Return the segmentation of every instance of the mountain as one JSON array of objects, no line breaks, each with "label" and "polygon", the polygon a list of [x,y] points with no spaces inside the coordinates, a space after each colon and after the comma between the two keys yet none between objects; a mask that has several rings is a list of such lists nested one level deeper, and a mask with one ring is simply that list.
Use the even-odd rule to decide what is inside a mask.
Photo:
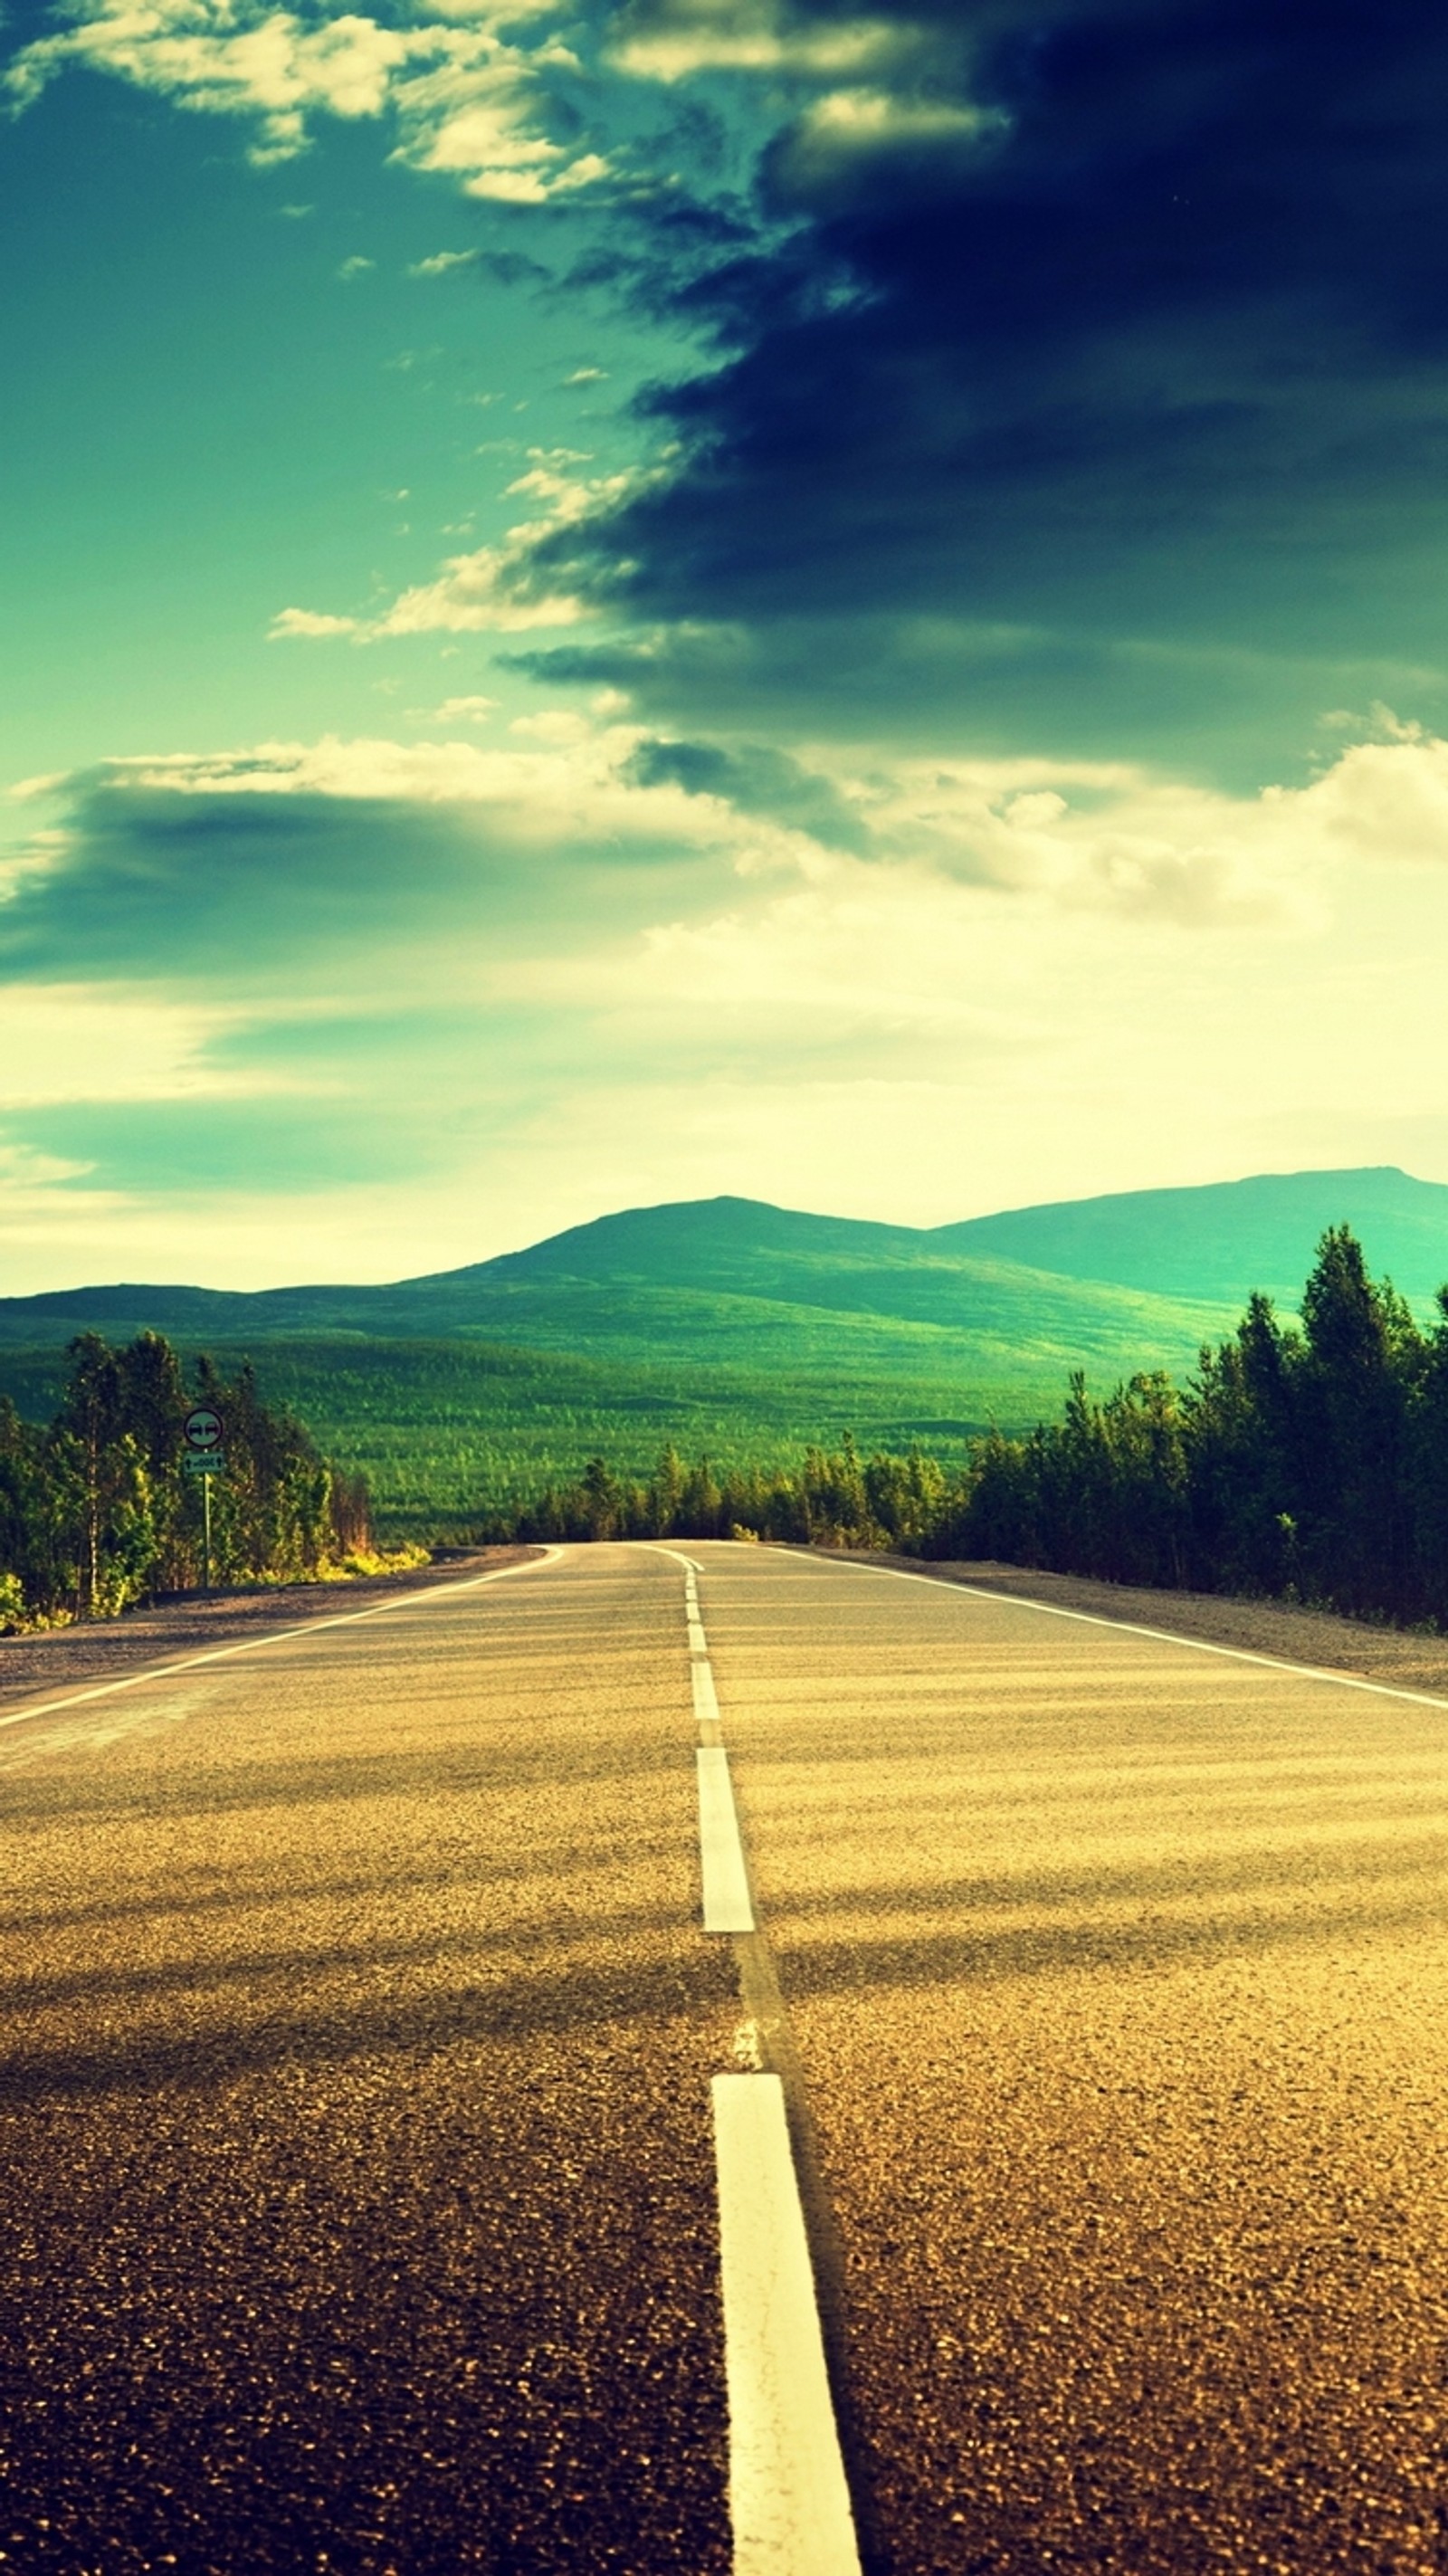
[{"label": "mountain", "polygon": [[1394,1166],[1256,1176],[1229,1183],[1124,1194],[1033,1206],[935,1229],[931,1241],[970,1254],[1002,1258],[1070,1276],[1179,1295],[1241,1302],[1252,1289],[1264,1289],[1286,1305],[1295,1305],[1321,1235],[1328,1225],[1349,1223],[1362,1241],[1375,1276],[1386,1273],[1412,1302],[1427,1303],[1448,1278],[1448,1186],[1414,1178]]},{"label": "mountain", "polygon": [[842,1327],[848,1317],[859,1333],[913,1326],[969,1337],[976,1351],[1016,1359],[1031,1351],[1053,1360],[1167,1344],[1189,1348],[1224,1321],[1216,1300],[1158,1297],[1133,1286],[1053,1275],[994,1254],[959,1249],[933,1232],[802,1214],[743,1199],[722,1198],[615,1214],[486,1263],[382,1286],[307,1286],[248,1293],[150,1285],[92,1287],[0,1301],[0,1344],[56,1343],[90,1326],[117,1338],[148,1325],[178,1338],[265,1341],[313,1334],[443,1338],[463,1336],[575,1349],[692,1344],[713,1352],[749,1333],[757,1357],[772,1339]]},{"label": "mountain", "polygon": [[925,1230],[820,1216],[730,1197],[622,1211],[480,1264],[380,1286],[314,1285],[247,1293],[178,1286],[109,1285],[0,1300],[0,1387],[35,1417],[53,1408],[68,1338],[91,1327],[118,1341],[148,1326],[226,1361],[251,1351],[269,1393],[292,1406],[338,1459],[369,1472],[388,1526],[416,1530],[459,1525],[502,1497],[530,1491],[601,1449],[626,1473],[642,1471],[666,1437],[721,1460],[777,1457],[852,1428],[866,1446],[923,1442],[949,1452],[992,1419],[1012,1429],[1057,1412],[1070,1369],[1084,1367],[1097,1393],[1140,1369],[1190,1370],[1202,1342],[1226,1336],[1255,1286],[1294,1306],[1324,1227],[1347,1221],[1361,1234],[1374,1272],[1388,1271],[1423,1311],[1448,1267],[1448,1189],[1387,1169],[1258,1177],[1238,1183],[1070,1201]]},{"label": "mountain", "polygon": [[[939,1326],[1013,1340],[1028,1307],[1032,1320],[1024,1339],[1092,1348],[1140,1325],[1151,1335],[1168,1323],[1110,1295],[1080,1297],[1083,1285],[1208,1309],[1240,1306],[1255,1287],[1294,1305],[1326,1226],[1347,1221],[1364,1240],[1371,1266],[1422,1305],[1448,1276],[1448,1186],[1418,1180],[1390,1166],[1255,1177],[1239,1181],[1032,1206],[931,1229],[819,1216],[733,1196],[622,1211],[482,1263],[380,1286],[303,1286],[250,1293],[155,1285],[89,1287],[0,1301],[0,1341],[36,1345],[89,1325],[117,1334],[148,1324],[175,1335],[265,1339],[315,1333],[519,1339],[582,1335],[588,1344],[635,1339],[654,1298],[696,1295]],[[1198,1317],[1179,1316],[1169,1338],[1196,1329]]]}]

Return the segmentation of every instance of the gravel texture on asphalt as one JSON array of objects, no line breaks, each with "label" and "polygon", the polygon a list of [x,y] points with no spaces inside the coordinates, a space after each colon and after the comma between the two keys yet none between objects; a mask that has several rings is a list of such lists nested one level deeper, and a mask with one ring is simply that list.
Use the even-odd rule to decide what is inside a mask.
[{"label": "gravel texture on asphalt", "polygon": [[2,1736],[4,2068],[0,2083],[0,2566],[92,2576],[178,2568],[187,2576],[386,2576],[577,2569],[724,2571],[729,2556],[709,2077],[729,2056],[737,2016],[729,1945],[705,1943],[697,1927],[692,1720],[678,1567],[637,1552],[579,1551],[568,1560],[26,1722]]},{"label": "gravel texture on asphalt", "polygon": [[336,1616],[538,1557],[542,1551],[522,1546],[449,1551],[444,1561],[388,1573],[329,1582],[263,1586],[170,1597],[128,1611],[116,1620],[79,1622],[52,1630],[0,1637],[0,1711],[36,1698],[122,1677],[136,1669],[319,1618]]},{"label": "gravel texture on asphalt", "polygon": [[849,1552],[849,1561],[887,1566],[946,1582],[980,1588],[1259,1653],[1300,1664],[1335,1669],[1396,1686],[1448,1694],[1448,1634],[1350,1619],[1328,1610],[1273,1600],[1128,1586],[985,1561],[944,1561],[925,1564],[913,1559]]},{"label": "gravel texture on asphalt", "polygon": [[[730,2563],[709,2076],[758,2057],[757,2013],[787,2012],[777,2043],[813,2166],[805,2176],[869,2576],[1441,2576],[1448,2565],[1448,2022],[1448,1714],[1033,1610],[1013,1593],[1428,1690],[1448,1684],[1441,1644],[1291,1610],[963,1566],[925,1583],[773,1549],[692,1543],[763,1933],[736,1947],[700,1934],[690,1695],[678,1565],[639,1549],[600,1548],[21,1722],[0,1733],[4,1946],[0,2088],[0,2566],[81,2576],[440,2576],[455,2571],[722,2575]],[[290,1592],[34,1640],[41,1666],[0,1665],[4,1707],[299,1622]],[[320,1589],[314,1612],[337,1618],[392,1591]]]},{"label": "gravel texture on asphalt", "polygon": [[853,2473],[879,2566],[895,2576],[1037,2576],[1044,2569],[1116,2576],[1427,2576],[1448,2566],[1448,1705],[1441,1712],[923,1583],[768,1550],[701,1546],[701,1591],[757,1896],[784,1992],[838,2248]]}]

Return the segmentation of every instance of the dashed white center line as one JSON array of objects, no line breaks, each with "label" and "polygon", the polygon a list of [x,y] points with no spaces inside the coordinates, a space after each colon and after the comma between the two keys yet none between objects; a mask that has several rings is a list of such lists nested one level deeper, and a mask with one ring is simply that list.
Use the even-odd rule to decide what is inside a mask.
[{"label": "dashed white center line", "polygon": [[749,2073],[716,2075],[712,2085],[719,2201],[730,2438],[729,2492],[736,2576],[859,2576],[859,2555],[827,2376],[808,2248],[778,2076]]},{"label": "dashed white center line", "polygon": [[719,1745],[702,1745],[696,1750],[704,1930],[717,1933],[748,1933],[755,1927],[726,1751]]},{"label": "dashed white center line", "polygon": [[702,1740],[696,1754],[704,1930],[725,1934],[753,1932],[755,1924],[727,1754],[720,1740],[720,1712],[705,1630],[699,1613],[696,1574],[686,1569],[686,1602],[691,1684],[694,1712]]},{"label": "dashed white center line", "polygon": [[[717,2075],[712,2084],[719,2207],[729,2429],[729,2495],[735,2576],[860,2576],[860,2560],[828,2379],[809,2247],[779,2076],[756,2067],[749,2072]],[[694,1566],[683,1558],[693,1709],[702,1739],[696,1749],[704,1931],[756,1936],[755,1918]]]},{"label": "dashed white center line", "polygon": [[717,1728],[720,1722],[719,1704],[710,1663],[706,1660],[694,1660],[691,1665],[691,1681],[695,1718],[702,1727]]}]

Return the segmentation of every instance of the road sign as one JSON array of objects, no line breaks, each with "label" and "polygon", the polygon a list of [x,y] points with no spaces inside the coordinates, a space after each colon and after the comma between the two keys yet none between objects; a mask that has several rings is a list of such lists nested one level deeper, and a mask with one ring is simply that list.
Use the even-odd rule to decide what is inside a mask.
[{"label": "road sign", "polygon": [[218,1451],[202,1453],[192,1451],[186,1454],[182,1461],[185,1471],[207,1477],[225,1473],[226,1462],[223,1454]]},{"label": "road sign", "polygon": [[218,1412],[210,1405],[200,1405],[193,1409],[186,1418],[183,1427],[183,1436],[189,1450],[196,1453],[219,1452],[223,1436],[223,1426]]}]

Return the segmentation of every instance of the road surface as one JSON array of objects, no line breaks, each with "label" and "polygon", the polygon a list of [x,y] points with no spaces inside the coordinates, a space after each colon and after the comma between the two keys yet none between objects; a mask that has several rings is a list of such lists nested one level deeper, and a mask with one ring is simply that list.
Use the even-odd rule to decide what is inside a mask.
[{"label": "road surface", "polygon": [[582,1547],[473,1586],[456,1585],[0,1723],[4,1946],[0,2567],[103,2575],[618,2570],[626,2576],[874,2576],[1439,2573],[1448,2567],[1448,1707],[883,1571],[754,1547]]}]

